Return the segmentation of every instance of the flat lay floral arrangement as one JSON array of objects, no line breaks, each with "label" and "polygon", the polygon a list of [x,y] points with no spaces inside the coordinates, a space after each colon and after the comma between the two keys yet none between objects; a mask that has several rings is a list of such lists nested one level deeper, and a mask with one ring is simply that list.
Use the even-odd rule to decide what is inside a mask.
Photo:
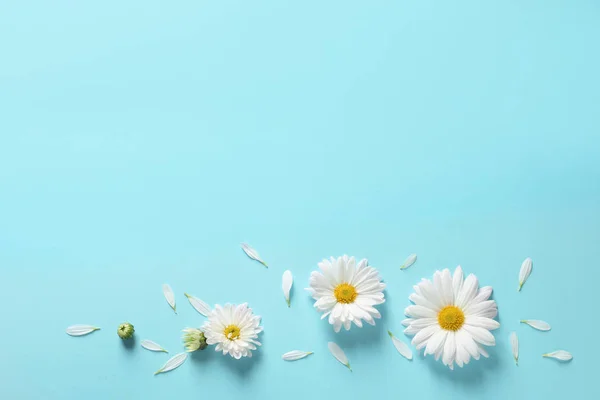
[{"label": "flat lay floral arrangement", "polygon": [[[493,331],[501,326],[497,320],[498,306],[491,298],[493,290],[491,286],[481,286],[475,274],[467,274],[459,266],[452,272],[448,269],[436,271],[431,279],[424,278],[413,286],[414,292],[408,298],[412,304],[405,308],[406,319],[401,322],[405,326],[404,335],[413,337],[410,343],[415,349],[440,361],[452,371],[456,365],[461,368],[472,360],[490,357],[485,347],[496,346]],[[312,272],[306,289],[315,301],[313,306],[337,333],[342,329],[363,328],[363,322],[374,326],[381,315],[376,306],[384,303],[386,286],[376,269],[365,259],[359,260],[346,255],[335,258],[325,259],[318,263],[318,270]],[[261,347],[259,336],[263,329],[261,318],[246,304],[228,304],[211,306],[197,297],[184,293],[190,305],[206,319],[201,327],[183,329],[182,340],[185,350],[167,359],[154,375],[172,371],[186,362],[188,353],[206,349],[211,345],[218,352],[236,359],[250,356]],[[413,351],[407,342],[388,331],[391,341],[397,352],[408,360],[413,360]],[[520,267],[517,290],[521,291],[532,271],[533,261],[527,257]],[[332,356],[351,371],[350,362],[341,347],[334,342],[328,342],[328,348]],[[74,337],[88,335],[101,329],[92,325],[74,325],[67,328],[66,333]],[[290,291],[294,281],[292,271],[286,270],[282,276],[283,297],[290,308]],[[130,340],[136,334],[134,325],[126,321],[117,326],[117,336],[123,340]],[[305,349],[289,351],[282,355],[283,361],[298,361],[314,353]],[[573,357],[567,350],[554,350],[540,356],[564,362],[570,361]],[[175,294],[169,284],[163,284],[162,293],[173,312],[177,313]],[[522,320],[518,322],[540,331],[550,331],[551,327],[547,322],[539,320]],[[243,242],[242,249],[248,257],[268,268],[255,249]],[[149,351],[168,353],[161,345],[149,339],[143,339],[140,346]],[[519,362],[519,346],[516,332],[511,332],[509,337],[515,365]],[[417,262],[417,255],[411,254],[399,269],[407,269]]]}]

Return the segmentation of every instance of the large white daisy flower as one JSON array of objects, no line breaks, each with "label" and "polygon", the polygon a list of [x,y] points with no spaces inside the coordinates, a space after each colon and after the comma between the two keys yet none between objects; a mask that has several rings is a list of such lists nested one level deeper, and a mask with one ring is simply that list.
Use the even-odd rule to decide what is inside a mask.
[{"label": "large white daisy flower", "polygon": [[405,334],[414,336],[411,343],[418,349],[424,349],[424,353],[434,355],[437,361],[441,356],[443,364],[453,370],[454,362],[460,367],[468,363],[471,357],[477,360],[482,356],[490,357],[482,346],[495,346],[495,339],[490,331],[496,329],[501,325],[493,319],[498,314],[495,300],[488,300],[492,292],[492,287],[487,286],[479,289],[477,277],[471,273],[463,282],[463,271],[459,265],[452,276],[448,269],[435,272],[433,280],[424,279],[414,287],[415,292],[408,297],[415,304],[406,308],[405,314],[410,317],[402,322],[406,327]]},{"label": "large white daisy flower", "polygon": [[239,305],[227,304],[223,307],[219,305],[215,306],[202,328],[206,337],[206,342],[210,345],[216,344],[215,351],[222,351],[224,355],[228,354],[235,359],[252,356],[252,351],[262,344],[256,340],[263,327],[259,326],[262,317],[253,315],[252,309],[248,307],[247,303]]},{"label": "large white daisy flower", "polygon": [[312,271],[310,278],[310,285],[307,289],[315,300],[314,307],[319,311],[324,313],[322,318],[329,316],[328,322],[334,327],[334,332],[339,332],[342,325],[349,331],[352,321],[357,327],[362,327],[362,320],[375,326],[374,318],[380,318],[381,314],[373,307],[385,302],[383,290],[387,287],[382,282],[376,269],[368,266],[368,262],[365,258],[357,264],[355,258],[345,255],[336,259],[332,257],[328,260],[321,261],[318,265],[322,272]]}]

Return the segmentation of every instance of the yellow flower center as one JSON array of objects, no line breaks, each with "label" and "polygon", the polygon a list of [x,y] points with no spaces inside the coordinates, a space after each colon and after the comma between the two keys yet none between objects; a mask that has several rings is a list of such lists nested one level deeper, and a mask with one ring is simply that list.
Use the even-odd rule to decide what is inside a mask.
[{"label": "yellow flower center", "polygon": [[354,302],[358,294],[355,287],[347,283],[341,283],[335,287],[334,291],[334,295],[336,299],[339,303],[349,304]]},{"label": "yellow flower center", "polygon": [[455,306],[446,306],[440,310],[437,317],[440,327],[445,330],[452,331],[456,331],[460,329],[464,324],[465,318],[463,311],[459,308]]},{"label": "yellow flower center", "polygon": [[234,325],[227,325],[224,330],[224,334],[228,340],[232,341],[238,339],[240,336],[240,329],[238,326]]}]

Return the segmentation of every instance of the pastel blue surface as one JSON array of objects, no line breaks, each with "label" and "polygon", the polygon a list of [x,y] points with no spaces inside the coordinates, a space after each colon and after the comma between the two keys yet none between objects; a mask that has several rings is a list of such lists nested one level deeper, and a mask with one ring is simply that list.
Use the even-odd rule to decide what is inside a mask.
[{"label": "pastel blue surface", "polygon": [[[58,0],[51,2],[3,2],[0,6],[0,291],[2,399],[170,399],[174,398],[265,399],[514,399],[592,399],[600,396],[596,381],[600,218],[600,52],[600,9],[597,1],[338,1],[107,1],[96,3]],[[491,358],[451,372],[429,357],[404,360],[394,351],[386,329],[405,340],[400,322],[414,284],[437,269],[459,265],[493,288],[501,324]],[[335,334],[313,308],[305,287],[320,258],[345,254],[368,258],[389,285],[378,325]],[[264,320],[263,346],[252,360],[234,361],[211,350],[196,354],[174,373],[152,376],[169,356],[140,349],[140,339],[153,339],[175,354],[181,350],[180,330],[187,326],[199,326],[204,320],[185,302],[184,290],[212,303],[247,301]],[[345,349],[355,371],[351,373],[329,355],[326,342],[333,340]],[[115,330],[123,320],[135,324],[137,344],[124,348]],[[281,294],[281,274],[291,268],[296,278],[290,310]],[[65,327],[78,323],[97,324],[103,330],[82,338],[67,337]],[[516,291],[520,264],[527,255],[534,260],[534,272],[520,294]],[[270,265],[268,270],[244,256],[238,245],[244,240],[253,245]],[[179,315],[174,314],[163,299],[160,285],[166,281],[175,289]],[[521,340],[521,360],[516,368],[509,350],[508,333],[515,330]],[[575,360],[563,365],[540,355],[557,349],[571,350]],[[545,334],[517,323],[524,318],[547,320],[554,328]],[[313,357],[285,364],[280,355],[292,349],[313,350]],[[413,251],[420,259],[410,270],[399,271],[400,263]]]}]

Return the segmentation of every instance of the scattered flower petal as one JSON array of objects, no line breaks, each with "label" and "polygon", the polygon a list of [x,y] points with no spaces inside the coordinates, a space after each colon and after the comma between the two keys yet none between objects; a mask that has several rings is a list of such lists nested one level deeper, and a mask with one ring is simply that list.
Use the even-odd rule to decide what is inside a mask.
[{"label": "scattered flower petal", "polygon": [[71,336],[83,336],[93,332],[97,330],[100,330],[100,328],[94,326],[86,325],[75,325],[71,326],[66,329],[66,333]]},{"label": "scattered flower petal", "polygon": [[282,280],[282,288],[288,307],[290,307],[290,292],[293,282],[293,277],[291,271],[287,270],[283,273]]},{"label": "scattered flower petal", "polygon": [[163,284],[162,289],[163,289],[163,293],[166,300],[175,313],[177,314],[176,309],[175,299],[173,291],[169,285],[167,284]]},{"label": "scattered flower petal", "polygon": [[406,269],[413,265],[416,261],[417,260],[417,256],[416,254],[413,254],[409,255],[400,268],[401,270]]},{"label": "scattered flower petal", "polygon": [[518,346],[518,338],[515,332],[511,332],[510,336],[510,340],[512,351],[513,357],[515,361],[516,365],[518,365],[519,351]]},{"label": "scattered flower petal", "polygon": [[329,342],[328,344],[328,348],[331,353],[338,361],[344,365],[351,371],[352,371],[350,364],[347,357],[344,352],[337,344],[333,342]]},{"label": "scattered flower petal", "polygon": [[547,331],[551,330],[551,327],[547,322],[539,320],[521,320],[520,322],[528,325],[535,329],[542,331]]},{"label": "scattered flower petal", "polygon": [[180,366],[186,361],[187,357],[187,353],[180,353],[176,355],[175,355],[164,364],[163,367],[156,371],[154,375],[156,375],[162,373],[168,372],[179,367]]},{"label": "scattered flower petal", "polygon": [[400,354],[404,357],[409,360],[412,360],[413,356],[412,352],[407,344],[395,337],[391,331],[387,331],[395,347]]},{"label": "scattered flower petal", "polygon": [[309,355],[313,354],[313,352],[309,352],[296,350],[293,350],[282,355],[282,359],[286,361],[295,361],[306,357]]},{"label": "scattered flower petal", "polygon": [[189,302],[196,311],[207,318],[210,315],[211,311],[211,307],[206,303],[200,299],[186,293],[183,294],[187,297],[187,298]]},{"label": "scattered flower petal", "polygon": [[550,353],[543,354],[543,357],[549,358],[553,358],[562,361],[569,361],[573,358],[572,354],[566,351],[562,350],[558,350]]},{"label": "scattered flower petal", "polygon": [[532,270],[532,259],[528,257],[523,262],[520,270],[519,277],[519,286],[518,291],[521,291],[521,289],[523,285],[526,281],[530,275]]},{"label": "scattered flower petal", "polygon": [[168,351],[158,344],[150,340],[142,340],[141,342],[141,346],[146,349],[151,351],[168,353]]},{"label": "scattered flower petal", "polygon": [[241,245],[242,249],[246,254],[248,257],[256,261],[257,261],[263,265],[268,268],[268,266],[260,257],[257,251],[247,244],[246,243],[242,243]]}]

